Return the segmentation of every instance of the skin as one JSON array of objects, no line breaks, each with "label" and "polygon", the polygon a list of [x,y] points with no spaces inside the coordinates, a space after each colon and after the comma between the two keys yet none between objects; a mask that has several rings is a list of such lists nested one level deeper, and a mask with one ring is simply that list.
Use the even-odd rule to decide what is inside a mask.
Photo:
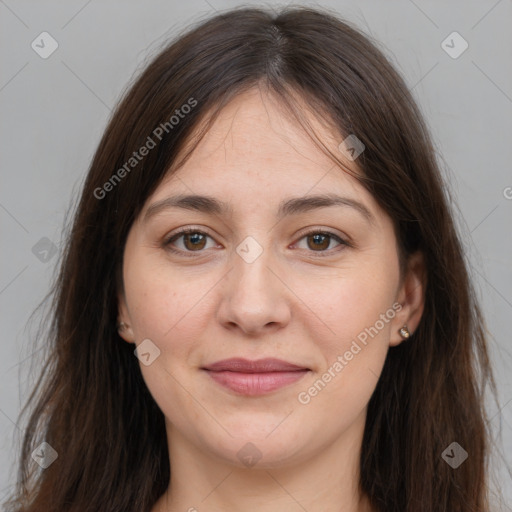
[{"label": "skin", "polygon": [[[222,112],[186,163],[163,181],[150,198],[128,234],[123,265],[124,290],[119,294],[119,320],[128,325],[120,333],[127,342],[138,344],[149,337],[161,352],[151,365],[140,365],[144,380],[166,418],[171,474],[170,486],[151,512],[175,511],[314,512],[351,512],[372,510],[358,488],[359,460],[367,407],[390,346],[403,342],[399,329],[405,324],[414,333],[423,312],[424,266],[421,254],[411,256],[406,274],[400,277],[395,232],[390,218],[356,179],[341,170],[314,144],[301,127],[284,112],[273,97],[256,88],[236,97]],[[261,396],[240,396],[219,385],[200,367],[230,357],[260,358],[273,356],[311,369],[299,381]],[[351,346],[354,339],[398,303],[403,306],[356,355],[306,405],[298,400]],[[321,193],[333,193],[359,201],[372,213],[371,223],[357,210],[347,206],[329,206],[276,219],[276,211],[281,200]],[[233,211],[224,215],[174,208],[162,209],[144,221],[148,207],[176,193],[208,195],[229,203]],[[310,122],[321,139],[335,152],[342,139],[310,114]],[[263,252],[249,264],[235,250],[248,235],[256,239]],[[174,254],[164,244],[178,228],[190,226],[208,234],[207,239],[179,237],[170,245],[182,253]],[[258,463],[250,468],[236,454],[248,442],[257,448]],[[327,230],[353,245],[343,245],[333,237],[319,240],[304,233],[321,233]],[[358,172],[357,161],[344,160],[346,166]]]}]

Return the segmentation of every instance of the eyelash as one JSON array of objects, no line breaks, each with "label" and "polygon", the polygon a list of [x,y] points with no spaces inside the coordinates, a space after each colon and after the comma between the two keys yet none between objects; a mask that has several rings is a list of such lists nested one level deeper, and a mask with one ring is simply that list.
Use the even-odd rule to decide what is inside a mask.
[{"label": "eyelash", "polygon": [[[197,234],[204,235],[212,239],[214,239],[209,234],[199,229],[191,228],[182,228],[164,240],[163,245],[166,249],[173,253],[186,256],[184,257],[194,257],[194,252],[203,252],[203,250],[197,251],[185,251],[173,248],[170,244],[182,236],[188,234]],[[320,230],[316,229],[302,234],[298,241],[309,236],[317,234],[325,235],[336,240],[341,245],[336,252],[344,249],[344,246],[349,247],[353,247],[353,245],[332,232],[325,230]],[[331,256],[333,249],[322,251],[307,251],[315,254],[315,257],[322,257]]]}]

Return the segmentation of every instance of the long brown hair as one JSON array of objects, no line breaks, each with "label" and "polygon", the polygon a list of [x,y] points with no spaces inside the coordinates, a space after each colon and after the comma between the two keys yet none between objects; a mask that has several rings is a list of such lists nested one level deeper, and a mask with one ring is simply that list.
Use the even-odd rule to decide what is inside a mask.
[{"label": "long brown hair", "polygon": [[[32,408],[23,441],[16,495],[9,502],[11,512],[149,511],[168,486],[170,473],[164,418],[143,381],[133,346],[121,341],[116,328],[117,302],[124,245],[129,230],[147,199],[178,159],[185,158],[184,149],[207,116],[211,120],[232,97],[261,83],[280,98],[300,120],[304,118],[293,95],[298,95],[319,115],[329,120],[342,137],[354,133],[366,147],[358,161],[363,173],[358,178],[394,221],[402,260],[418,249],[424,253],[427,275],[424,315],[411,340],[390,349],[375,391],[369,403],[361,455],[361,488],[377,511],[390,512],[483,512],[488,510],[487,467],[488,447],[483,396],[486,383],[492,383],[483,318],[477,303],[432,144],[421,115],[403,81],[376,46],[357,30],[329,13],[306,8],[291,8],[277,12],[244,8],[216,15],[185,33],[156,56],[128,90],[114,112],[90,166],[53,289],[53,314],[47,340],[47,354],[39,382],[19,417]],[[60,455],[52,465],[41,471],[30,454],[44,440]],[[454,440],[470,455],[456,470],[440,456]],[[150,145],[148,137],[156,144],[143,157],[132,160],[142,147]]]}]

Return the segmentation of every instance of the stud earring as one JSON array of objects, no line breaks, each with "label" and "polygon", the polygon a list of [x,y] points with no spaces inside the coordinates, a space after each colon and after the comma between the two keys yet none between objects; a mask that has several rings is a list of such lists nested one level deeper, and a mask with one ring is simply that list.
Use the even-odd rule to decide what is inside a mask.
[{"label": "stud earring", "polygon": [[404,325],[403,327],[399,329],[399,333],[404,339],[408,339],[411,335],[410,331],[408,330],[407,325]]}]

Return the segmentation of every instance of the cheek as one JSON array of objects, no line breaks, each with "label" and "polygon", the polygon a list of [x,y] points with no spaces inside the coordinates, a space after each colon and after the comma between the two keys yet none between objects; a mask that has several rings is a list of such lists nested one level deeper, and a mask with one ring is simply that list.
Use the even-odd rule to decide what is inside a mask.
[{"label": "cheek", "polygon": [[320,369],[312,388],[302,390],[306,393],[302,403],[315,400],[318,407],[333,407],[343,417],[349,411],[356,412],[366,405],[375,387],[388,351],[390,335],[391,323],[396,313],[393,307],[398,277],[398,266],[395,270],[391,261],[391,266],[373,264],[369,272],[363,265],[360,270],[348,272],[344,277],[330,283],[324,294],[316,301],[315,310],[321,311],[321,318],[329,328],[329,336],[316,336],[316,344],[321,349],[324,367]]},{"label": "cheek", "polygon": [[[194,370],[209,315],[210,302],[207,292],[213,285],[214,281],[210,283],[206,275],[202,280],[174,272],[170,267],[134,258],[126,264],[125,281],[126,295],[129,299],[130,316],[137,344],[148,338],[160,349],[160,355],[148,366],[140,365],[143,378],[151,394],[162,411],[184,430],[189,429],[189,421],[200,421],[200,409],[191,404],[190,395],[185,389],[190,387],[190,372]],[[195,390],[193,396],[200,396]],[[188,411],[185,416],[182,411]]]},{"label": "cheek", "polygon": [[[322,319],[330,328],[330,335],[327,340],[330,351],[339,351],[362,333],[360,339],[364,342],[364,334],[370,329],[373,334],[372,338],[383,340],[389,338],[389,323],[395,313],[392,307],[395,299],[398,274],[391,267],[373,265],[368,267],[362,266],[358,269],[352,269],[344,275],[329,281],[322,294],[315,297],[310,296],[308,300],[314,304],[314,310],[319,311]],[[377,334],[373,328],[377,328]]]},{"label": "cheek", "polygon": [[130,316],[132,321],[132,325],[137,341],[146,338],[154,339],[155,343],[167,344],[168,340],[183,336],[188,337],[186,332],[200,331],[201,326],[198,322],[199,313],[207,303],[207,291],[211,286],[207,275],[200,279],[185,275],[174,270],[170,265],[153,260],[149,258],[139,257],[127,263],[125,269],[125,285],[126,295],[129,299]]}]

